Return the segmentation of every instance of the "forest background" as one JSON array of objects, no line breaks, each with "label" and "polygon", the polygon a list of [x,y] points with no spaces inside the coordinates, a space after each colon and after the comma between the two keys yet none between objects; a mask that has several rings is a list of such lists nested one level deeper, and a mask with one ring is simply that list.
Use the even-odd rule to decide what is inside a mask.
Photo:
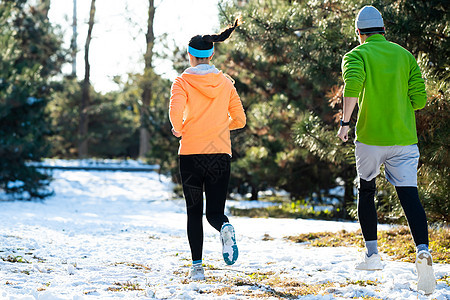
[{"label": "forest background", "polygon": [[[213,63],[234,79],[248,118],[246,128],[232,133],[233,155],[230,193],[247,195],[254,200],[265,190],[287,191],[291,208],[308,204],[333,204],[333,211],[311,213],[315,217],[350,219],[355,218],[356,176],[353,143],[341,143],[336,136],[342,103],[342,82],[340,66],[343,54],[359,44],[354,32],[354,19],[359,9],[366,4],[374,5],[382,12],[386,28],[386,38],[408,49],[417,59],[426,83],[428,101],[425,109],[415,112],[421,156],[418,175],[420,196],[430,221],[441,224],[450,222],[449,179],[449,48],[449,15],[446,1],[397,0],[393,1],[376,0],[371,2],[358,0],[326,1],[250,0],[246,1],[218,1],[220,27],[227,27],[240,14],[244,22],[227,42],[217,45]],[[178,139],[171,135],[168,115],[171,81],[154,71],[157,56],[171,61],[175,70],[180,74],[188,65],[186,45],[173,45],[163,37],[155,37],[153,29],[156,8],[153,0],[148,0],[148,18],[145,36],[146,48],[143,71],[129,74],[126,79],[114,78],[120,90],[100,93],[90,82],[89,47],[95,25],[96,0],[91,0],[86,43],[80,47],[64,47],[62,32],[47,18],[51,4],[49,0],[2,0],[0,5],[0,99],[0,189],[16,199],[43,199],[53,192],[47,189],[52,176],[31,164],[46,158],[103,158],[140,159],[150,164],[160,165],[160,172],[170,174],[175,182],[179,182],[177,167]],[[405,222],[393,187],[380,175],[377,179],[377,204],[380,218],[385,221]],[[73,62],[75,51],[84,51],[85,76],[80,80],[73,74],[63,74],[62,65]],[[345,192],[337,195],[329,195],[338,186]],[[166,49],[160,54],[156,49]]]}]

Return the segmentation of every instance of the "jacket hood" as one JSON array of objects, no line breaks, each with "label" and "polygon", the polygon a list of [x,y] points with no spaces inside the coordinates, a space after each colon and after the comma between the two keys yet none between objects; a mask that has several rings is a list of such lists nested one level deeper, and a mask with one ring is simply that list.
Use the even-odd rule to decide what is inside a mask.
[{"label": "jacket hood", "polygon": [[228,80],[223,74],[223,73],[213,66],[205,64],[202,64],[195,67],[191,67],[185,70],[185,71],[181,76],[187,83],[207,97],[213,99],[217,97],[222,91],[226,84],[226,80]]}]

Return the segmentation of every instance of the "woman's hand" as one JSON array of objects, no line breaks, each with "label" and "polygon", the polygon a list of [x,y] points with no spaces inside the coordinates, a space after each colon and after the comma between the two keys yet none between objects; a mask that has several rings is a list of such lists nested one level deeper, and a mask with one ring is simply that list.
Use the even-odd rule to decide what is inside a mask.
[{"label": "woman's hand", "polygon": [[176,131],[172,128],[171,131],[174,136],[178,138],[182,136],[182,134],[181,133]]}]

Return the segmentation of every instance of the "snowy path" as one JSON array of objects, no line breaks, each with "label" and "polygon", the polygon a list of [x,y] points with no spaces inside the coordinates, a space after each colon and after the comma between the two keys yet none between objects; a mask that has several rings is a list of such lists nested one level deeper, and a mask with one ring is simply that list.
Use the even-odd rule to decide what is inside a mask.
[{"label": "snowy path", "polygon": [[[377,299],[450,299],[450,286],[440,281],[432,298],[416,293],[416,277],[414,264],[390,261],[388,257],[383,257],[386,264],[384,271],[369,272],[353,270],[353,265],[358,254],[358,248],[314,248],[285,241],[282,237],[306,232],[352,230],[359,228],[358,224],[352,223],[306,220],[230,218],[236,229],[240,256],[235,266],[226,266],[221,258],[218,234],[205,222],[204,262],[207,266],[207,282],[190,282],[185,279],[190,261],[190,254],[185,231],[184,201],[168,201],[172,187],[168,180],[153,173],[141,173],[54,171],[55,181],[51,184],[57,194],[44,202],[0,202],[0,255],[4,260],[0,260],[0,299],[106,299],[116,298],[227,299],[245,299],[253,297],[293,298],[293,290],[305,289],[303,299],[351,299],[361,297]],[[450,275],[450,265],[435,265],[435,271],[438,278]],[[8,256],[11,260],[20,259],[21,255],[24,263],[4,261]],[[262,240],[265,234],[274,240]]]}]

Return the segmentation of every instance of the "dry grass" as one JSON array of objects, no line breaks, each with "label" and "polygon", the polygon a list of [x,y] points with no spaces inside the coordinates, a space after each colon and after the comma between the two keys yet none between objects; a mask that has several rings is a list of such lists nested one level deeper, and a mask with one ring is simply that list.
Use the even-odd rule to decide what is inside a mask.
[{"label": "dry grass", "polygon": [[151,268],[145,265],[136,263],[124,262],[119,262],[114,264],[115,266],[120,265],[125,265],[130,267],[134,269],[149,271],[151,271]]},{"label": "dry grass", "polygon": [[116,282],[113,284],[116,286],[112,287],[108,287],[107,290],[108,291],[118,292],[125,291],[141,291],[145,290],[141,288],[139,283],[133,283],[129,281],[128,281],[124,283]]},{"label": "dry grass", "polygon": [[[265,299],[269,298],[284,299],[296,299],[300,296],[314,295],[312,296],[333,294],[341,288],[351,285],[356,286],[376,286],[381,283],[377,281],[368,280],[348,281],[344,283],[329,282],[321,283],[306,283],[295,280],[291,278],[284,278],[279,274],[272,271],[256,271],[258,272],[248,273],[243,272],[234,277],[222,276],[207,276],[204,282],[206,284],[218,284],[218,288],[211,288],[199,289],[197,293],[212,295],[210,297],[228,295],[234,295],[238,298],[260,298]],[[186,278],[181,281],[185,284],[192,282]],[[363,299],[380,300],[380,298],[372,297]]]},{"label": "dry grass", "polygon": [[[305,283],[291,278],[287,278],[282,274],[271,271],[257,271],[252,273],[246,272],[237,272],[232,276],[207,276],[204,284],[217,286],[198,289],[198,293],[207,295],[212,298],[225,295],[233,295],[238,298],[265,299],[269,298],[282,299],[296,299],[300,296],[306,296],[329,295],[336,296],[340,295],[340,289],[350,286],[357,288],[371,286],[376,292],[382,283],[376,280],[361,280],[353,281],[349,279],[345,282]],[[415,261],[415,249],[409,229],[404,226],[385,231],[379,231],[379,249],[395,259],[410,262]],[[305,242],[315,247],[330,247],[351,246],[364,247],[363,239],[360,231],[353,232],[342,231],[335,233],[327,232],[311,233],[288,237],[289,240],[300,243]],[[450,233],[448,229],[429,229],[430,241],[430,247],[433,251],[434,262],[443,263],[450,263]],[[450,286],[450,276],[443,276],[437,280]],[[181,281],[186,284],[192,282],[185,277],[189,272],[177,272],[185,278]],[[361,299],[372,300],[379,300],[383,298],[369,296],[362,296]],[[206,270],[223,270],[213,266],[205,265]]]},{"label": "dry grass", "polygon": [[449,287],[450,285],[450,275],[445,275],[441,278],[437,279],[438,283],[440,281],[446,283]]},{"label": "dry grass", "polygon": [[[296,299],[300,296],[315,295],[313,296],[331,294],[338,289],[349,285],[366,286],[370,285],[375,287],[380,282],[371,280],[363,281],[361,280],[353,282],[341,283],[330,282],[314,284],[301,282],[285,278],[281,278],[272,272],[255,272],[257,273],[247,274],[248,278],[236,278],[208,277],[205,283],[220,283],[226,285],[215,289],[205,290],[200,290],[199,294],[213,294],[220,296],[226,294],[231,295],[242,296],[248,298],[261,298],[265,299],[269,298],[286,299]],[[366,299],[379,300],[380,298],[372,297]]]},{"label": "dry grass", "polygon": [[[378,232],[378,240],[379,250],[389,255],[394,259],[409,262],[415,262],[415,246],[408,227],[404,226],[400,226],[390,230]],[[363,247],[364,243],[360,229],[354,233],[343,230],[339,232],[324,232],[303,234],[295,236],[289,236],[285,238],[297,243],[310,242],[310,245],[316,247],[330,247],[353,246]],[[446,228],[435,229],[431,228],[429,230],[430,248],[433,252],[433,261],[437,263],[450,263],[450,229]]]},{"label": "dry grass", "polygon": [[25,259],[21,256],[17,256],[9,255],[6,257],[1,257],[2,260],[7,262],[16,263],[31,263]]}]

